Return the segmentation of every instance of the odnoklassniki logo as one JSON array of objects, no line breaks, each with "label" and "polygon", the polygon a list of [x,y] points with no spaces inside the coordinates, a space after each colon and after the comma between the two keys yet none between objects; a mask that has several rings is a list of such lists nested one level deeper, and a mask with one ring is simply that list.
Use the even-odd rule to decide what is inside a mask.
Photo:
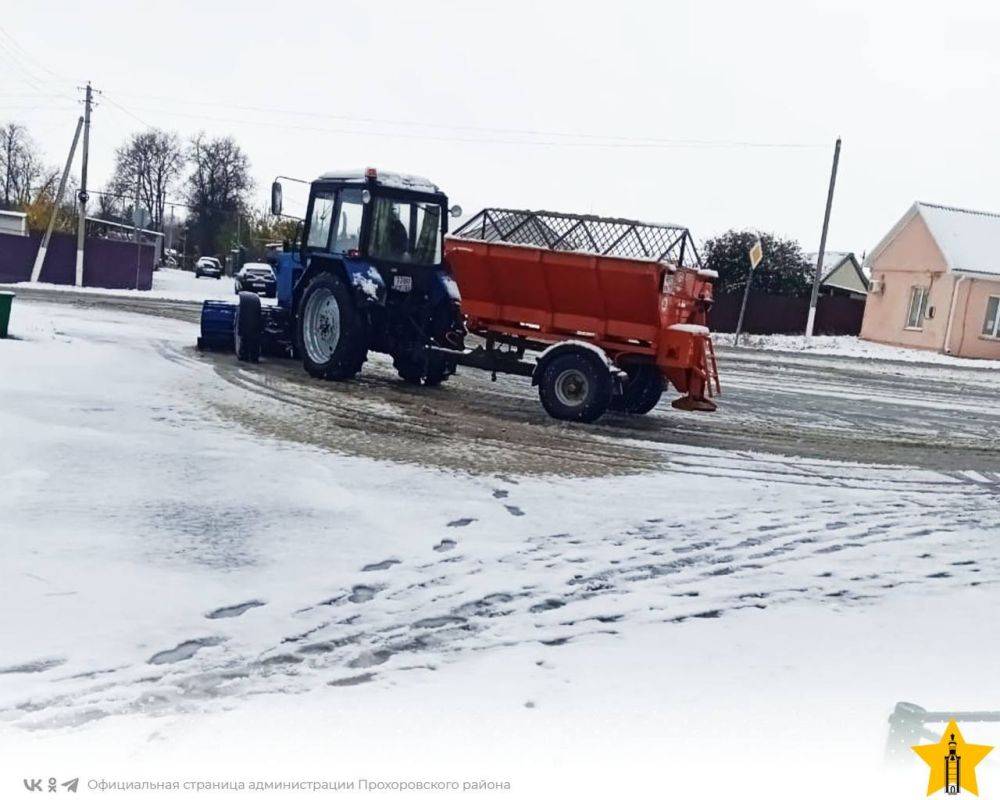
[{"label": "odnoklassniki logo", "polygon": [[931,768],[927,789],[928,796],[942,790],[949,795],[956,795],[965,790],[978,797],[979,792],[976,774],[976,767],[993,748],[991,746],[967,743],[961,733],[955,720],[951,719],[939,742],[932,744],[912,746],[913,751]]}]

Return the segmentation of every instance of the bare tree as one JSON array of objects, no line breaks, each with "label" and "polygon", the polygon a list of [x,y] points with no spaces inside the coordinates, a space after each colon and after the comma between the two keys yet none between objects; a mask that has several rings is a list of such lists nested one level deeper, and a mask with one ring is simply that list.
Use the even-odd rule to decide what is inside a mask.
[{"label": "bare tree", "polygon": [[133,134],[115,153],[116,160],[114,172],[109,185],[111,192],[130,197],[138,196],[138,203],[150,216],[152,228],[162,231],[167,194],[180,177],[185,161],[182,145],[176,134],[157,129],[151,129],[141,133]]},{"label": "bare tree", "polygon": [[202,254],[221,252],[227,245],[226,238],[227,228],[233,227],[238,214],[246,207],[246,200],[253,185],[248,157],[231,136],[209,139],[202,132],[191,140],[188,156],[192,171],[188,179],[188,201],[191,207],[189,222]]},{"label": "bare tree", "polygon": [[5,208],[24,207],[32,201],[32,192],[47,174],[39,151],[25,128],[15,123],[9,123],[0,128],[0,191],[2,191],[2,201]]},{"label": "bare tree", "polygon": [[111,221],[121,221],[120,210],[123,204],[119,200],[115,193],[113,185],[109,183],[105,191],[97,194],[97,211],[99,218]]}]

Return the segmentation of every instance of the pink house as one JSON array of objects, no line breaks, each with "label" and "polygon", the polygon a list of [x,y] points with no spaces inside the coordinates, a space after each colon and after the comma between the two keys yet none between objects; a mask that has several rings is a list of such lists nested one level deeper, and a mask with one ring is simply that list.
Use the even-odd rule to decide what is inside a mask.
[{"label": "pink house", "polygon": [[938,351],[964,357],[1000,359],[1000,215],[954,208],[918,202],[914,204],[866,258],[865,267],[870,271],[871,279],[861,331],[861,338],[890,344]]}]

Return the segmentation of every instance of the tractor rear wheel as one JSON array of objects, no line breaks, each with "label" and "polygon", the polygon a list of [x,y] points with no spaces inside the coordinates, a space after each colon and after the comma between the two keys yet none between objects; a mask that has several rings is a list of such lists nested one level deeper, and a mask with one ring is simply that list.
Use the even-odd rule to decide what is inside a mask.
[{"label": "tractor rear wheel", "polygon": [[364,321],[357,309],[349,290],[337,276],[329,272],[321,272],[312,278],[303,293],[297,316],[296,343],[306,370],[312,376],[328,380],[344,380],[354,377],[360,370],[367,356],[367,339]]},{"label": "tractor rear wheel", "polygon": [[240,293],[234,326],[234,347],[238,360],[250,363],[258,363],[261,351],[262,325],[262,314],[260,300],[254,293]]},{"label": "tractor rear wheel", "polygon": [[425,358],[407,353],[397,353],[393,358],[393,364],[401,379],[412,385],[437,386],[447,380],[451,373],[448,362],[441,355],[436,353],[428,354]]},{"label": "tractor rear wheel", "polygon": [[650,412],[659,402],[665,388],[664,378],[654,364],[641,364],[625,367],[628,377],[623,387],[622,394],[614,396],[610,406],[611,410],[621,413],[640,415]]},{"label": "tractor rear wheel", "polygon": [[613,381],[609,367],[597,357],[580,349],[575,349],[565,354],[555,356],[546,363],[538,380],[540,400],[546,411],[554,418],[567,421],[594,422],[608,409],[612,397]]}]

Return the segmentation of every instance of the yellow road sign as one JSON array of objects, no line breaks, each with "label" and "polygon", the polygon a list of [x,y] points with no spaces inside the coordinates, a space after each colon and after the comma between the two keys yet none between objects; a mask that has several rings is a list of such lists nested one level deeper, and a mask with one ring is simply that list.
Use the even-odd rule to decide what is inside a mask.
[{"label": "yellow road sign", "polygon": [[752,269],[756,268],[762,260],[763,256],[762,244],[759,238],[750,249],[749,252],[749,256]]}]

